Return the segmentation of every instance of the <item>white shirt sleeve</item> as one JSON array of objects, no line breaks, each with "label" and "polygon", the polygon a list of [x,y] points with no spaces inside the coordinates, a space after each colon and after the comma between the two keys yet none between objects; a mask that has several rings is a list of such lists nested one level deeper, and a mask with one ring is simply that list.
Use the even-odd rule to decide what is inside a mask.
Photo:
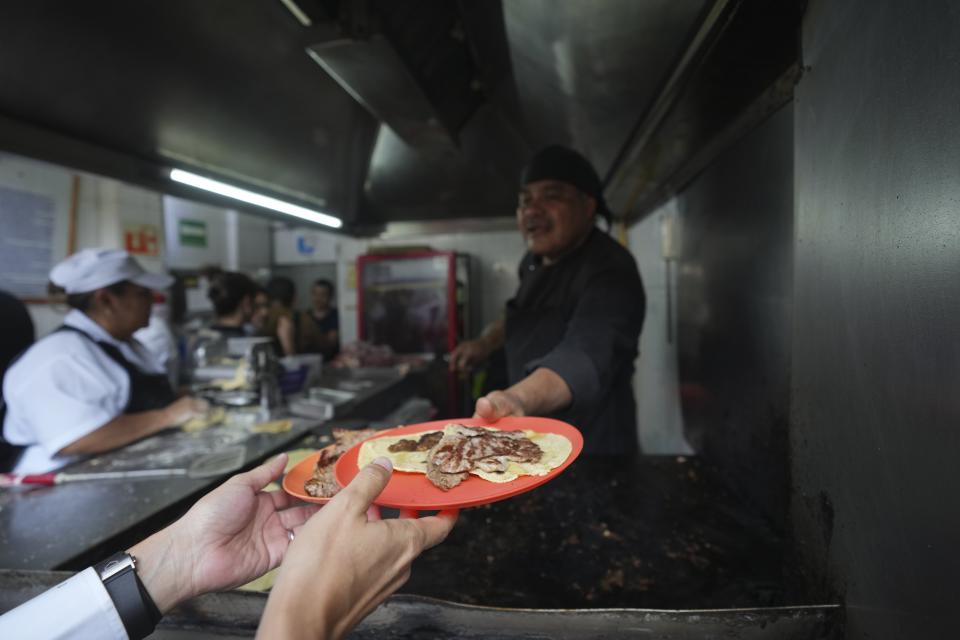
[{"label": "white shirt sleeve", "polygon": [[0,638],[9,638],[47,640],[77,638],[96,640],[128,640],[128,636],[118,613],[99,577],[93,568],[88,568],[0,617]]},{"label": "white shirt sleeve", "polygon": [[129,379],[125,372],[94,344],[79,336],[60,334],[41,341],[10,369],[4,381],[4,394],[8,407],[6,434],[9,440],[17,444],[38,444],[48,456],[102,426],[123,412],[129,389]]}]

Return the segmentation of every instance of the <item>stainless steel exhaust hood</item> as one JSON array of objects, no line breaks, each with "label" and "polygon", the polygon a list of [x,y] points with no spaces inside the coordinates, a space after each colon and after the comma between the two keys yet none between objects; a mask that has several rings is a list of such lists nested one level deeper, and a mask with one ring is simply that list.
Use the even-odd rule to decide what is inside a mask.
[{"label": "stainless steel exhaust hood", "polygon": [[339,39],[314,45],[308,48],[308,53],[337,83],[372,115],[408,144],[415,147],[452,145],[457,143],[457,135],[442,124],[440,117],[395,49],[384,36],[377,34],[365,40]]}]

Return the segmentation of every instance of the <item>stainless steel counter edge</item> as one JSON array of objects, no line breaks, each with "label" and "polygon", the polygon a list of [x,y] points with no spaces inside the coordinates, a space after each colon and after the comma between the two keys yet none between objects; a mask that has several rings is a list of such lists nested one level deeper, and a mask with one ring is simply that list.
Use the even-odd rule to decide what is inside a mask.
[{"label": "stainless steel counter edge", "polygon": [[[841,605],[705,610],[592,609],[543,610],[494,608],[459,604],[413,595],[394,595],[350,633],[350,638],[481,638],[492,637],[525,639],[542,638],[632,638],[668,637],[675,640],[711,637],[782,640],[839,640],[843,613]],[[250,637],[254,634],[266,601],[266,594],[232,591],[198,597],[176,608],[161,621],[156,637],[187,637],[181,632],[198,631],[223,637]],[[0,614],[14,607],[73,575],[68,572],[27,571],[0,571]]]}]

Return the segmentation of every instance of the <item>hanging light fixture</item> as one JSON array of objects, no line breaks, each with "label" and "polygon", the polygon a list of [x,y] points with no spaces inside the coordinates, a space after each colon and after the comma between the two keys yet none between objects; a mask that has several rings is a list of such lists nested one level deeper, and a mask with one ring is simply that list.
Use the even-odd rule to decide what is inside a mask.
[{"label": "hanging light fixture", "polygon": [[171,180],[244,202],[265,208],[304,220],[335,228],[341,228],[343,223],[340,219],[321,212],[310,209],[204,177],[196,174],[179,169],[172,169],[170,173]]}]

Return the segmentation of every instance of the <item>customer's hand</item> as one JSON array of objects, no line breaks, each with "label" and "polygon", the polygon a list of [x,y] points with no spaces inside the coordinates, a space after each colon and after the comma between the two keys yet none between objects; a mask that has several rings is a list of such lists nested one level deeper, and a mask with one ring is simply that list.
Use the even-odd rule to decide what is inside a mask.
[{"label": "customer's hand", "polygon": [[509,391],[494,391],[478,399],[475,408],[474,418],[479,418],[489,422],[495,422],[501,418],[511,416],[522,416],[526,415],[524,407],[518,397]]},{"label": "customer's hand", "polygon": [[185,423],[192,418],[203,416],[210,408],[209,403],[205,400],[189,396],[183,396],[172,403],[163,409],[164,414],[164,424],[167,426],[179,426]]},{"label": "customer's hand", "polygon": [[391,468],[389,460],[379,457],[375,462],[362,469],[350,484],[330,501],[299,533],[283,564],[261,620],[258,638],[341,638],[409,578],[411,562],[424,550],[442,542],[456,522],[457,512],[445,512],[425,518],[380,520],[378,508],[370,506],[389,481]]},{"label": "customer's hand", "polygon": [[198,501],[180,520],[129,550],[138,560],[138,573],[160,609],[165,612],[180,602],[200,594],[239,586],[262,575],[279,564],[288,550],[291,532],[296,532],[320,506],[298,504],[285,492],[263,492],[264,487],[281,475],[287,460],[285,453],[248,472],[236,475]]}]

